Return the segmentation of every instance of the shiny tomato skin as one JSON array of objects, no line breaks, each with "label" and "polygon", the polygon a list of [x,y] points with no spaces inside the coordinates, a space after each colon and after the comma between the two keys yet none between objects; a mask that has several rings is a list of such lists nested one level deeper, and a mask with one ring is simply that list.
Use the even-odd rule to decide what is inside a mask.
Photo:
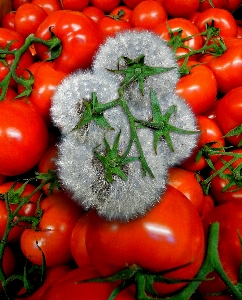
[{"label": "shiny tomato skin", "polygon": [[[59,57],[54,60],[54,69],[65,73],[69,73],[79,69],[85,69],[91,66],[93,57],[99,46],[102,41],[97,25],[93,20],[81,12],[64,10],[60,10],[52,13],[42,22],[36,32],[36,37],[47,40],[51,38],[51,33],[49,29],[60,39],[62,46],[62,51]],[[47,47],[39,43],[35,45],[37,55],[43,60],[47,59],[51,56],[49,51],[46,54]]]},{"label": "shiny tomato skin", "polygon": [[[203,220],[204,228],[207,237],[208,230],[210,225],[215,222],[219,222],[219,243],[218,247],[219,255],[222,265],[226,273],[232,282],[235,284],[237,283],[239,275],[239,270],[241,262],[241,248],[239,238],[239,236],[242,231],[242,202],[228,202],[217,206],[212,210],[210,214],[206,216]],[[215,272],[211,272],[206,278],[214,278],[211,280],[205,280],[199,287],[199,291],[205,294],[208,293],[214,293],[226,290],[226,286]]]},{"label": "shiny tomato skin", "polygon": [[70,240],[72,231],[77,221],[83,212],[65,193],[56,195],[52,195],[44,199],[41,203],[41,208],[43,212],[37,231],[30,229],[25,229],[21,236],[20,243],[23,254],[33,263],[38,265],[42,265],[42,255],[36,243],[42,250],[45,256],[47,267],[52,267],[61,264],[69,263],[72,259],[70,247]]},{"label": "shiny tomato skin", "polygon": [[38,27],[44,20],[47,16],[48,15],[46,11],[42,8],[32,3],[28,3],[21,5],[16,12],[15,19],[15,30],[25,38],[31,34],[36,32],[36,31]]},{"label": "shiny tomato skin", "polygon": [[4,17],[2,19],[1,27],[12,30],[16,29],[15,28],[15,17],[16,13],[15,11],[11,11],[4,15]]},{"label": "shiny tomato skin", "polygon": [[90,5],[91,5],[100,9],[106,14],[109,13],[118,6],[120,5],[121,0],[90,0]]},{"label": "shiny tomato skin", "polygon": [[[167,26],[168,25],[172,31],[175,31],[180,29],[182,30],[181,37],[181,39],[191,37],[186,41],[184,43],[185,46],[195,50],[200,49],[202,46],[202,39],[196,26],[190,21],[186,19],[182,18],[173,18],[171,19],[170,19],[166,22],[161,23],[154,27],[153,32],[159,36],[159,37],[168,41],[170,41],[171,37]],[[182,47],[178,47],[176,51],[176,55],[178,56],[188,54],[189,50]],[[189,60],[197,60],[197,56],[190,56]],[[174,34],[177,35],[177,33]]]},{"label": "shiny tomato skin", "polygon": [[82,11],[85,15],[89,17],[96,23],[98,23],[101,19],[101,18],[105,17],[105,16],[104,12],[100,9],[96,7],[92,6],[89,6],[87,7]]},{"label": "shiny tomato skin", "polygon": [[200,32],[204,32],[206,29],[206,24],[207,24],[211,25],[212,19],[214,23],[214,27],[218,28],[220,29],[219,34],[222,38],[231,37],[237,37],[237,33],[238,31],[236,22],[234,18],[231,13],[224,9],[216,8],[211,8],[202,12],[196,19],[194,23],[197,27]]},{"label": "shiny tomato skin", "polygon": [[213,73],[206,65],[200,64],[195,61],[189,61],[187,64],[188,67],[190,67],[190,73],[181,77],[178,82],[176,86],[176,93],[187,102],[190,106],[195,115],[203,114],[214,104],[216,99],[217,93],[217,82]]},{"label": "shiny tomato skin", "polygon": [[199,0],[182,0],[184,1],[178,0],[164,0],[164,6],[169,15],[176,18],[185,18],[189,17],[192,13],[196,12],[199,6]]},{"label": "shiny tomato skin", "polygon": [[[241,125],[242,123],[242,87],[237,87],[237,88],[230,90],[223,98],[219,100],[216,110],[216,121],[221,129],[224,135],[226,134],[233,129]],[[226,138],[232,145],[237,146],[242,138],[242,134],[238,134],[240,135],[236,135],[229,137]],[[223,117],[226,115],[226,118]]]},{"label": "shiny tomato skin", "polygon": [[[233,201],[242,201],[242,188],[237,189],[239,188],[236,184],[230,187],[227,191],[223,192],[222,189],[229,183],[229,179],[222,178],[218,175],[211,180],[211,192],[217,204],[222,204],[226,202]],[[222,168],[226,162],[229,162],[234,157],[227,155],[223,155],[221,160],[217,160],[214,165],[214,167],[216,171]],[[241,158],[238,158],[231,166],[233,169],[237,167],[242,164],[242,149],[238,149],[234,150],[231,150],[231,152],[236,153],[241,155]],[[226,174],[231,174],[232,171],[228,168],[227,168],[221,173]],[[211,174],[211,176],[214,172],[212,169]]]},{"label": "shiny tomato skin", "polygon": [[[78,268],[71,271],[62,278],[61,278],[51,285],[42,296],[41,300],[68,300],[66,299],[79,300],[81,295],[81,300],[107,300],[111,293],[117,285],[117,283],[80,283],[76,283],[86,279],[100,277],[100,273],[99,273],[93,268]],[[120,300],[135,300],[133,293],[126,289],[119,294],[115,299]]]},{"label": "shiny tomato skin", "polygon": [[31,3],[35,4],[44,9],[47,13],[48,14],[49,14],[55,11],[62,10],[62,7],[60,1],[56,0],[32,0]]},{"label": "shiny tomato skin", "polygon": [[[229,0],[231,1],[223,0],[213,0],[213,4],[215,8],[222,8],[227,10],[232,13],[234,11],[241,5],[241,0]],[[203,0],[205,1],[200,1],[200,2],[199,6],[198,11],[204,11],[212,7],[208,0]]]},{"label": "shiny tomato skin", "polygon": [[[201,170],[207,166],[207,163],[203,155],[198,162],[194,161],[201,147],[206,144],[211,142],[215,142],[216,143],[212,145],[213,149],[215,147],[220,147],[225,145],[225,141],[223,137],[223,134],[221,130],[215,121],[215,120],[211,119],[206,116],[201,115],[197,115],[196,117],[197,121],[198,129],[201,133],[198,139],[197,146],[194,150],[191,156],[181,163],[181,167],[187,170],[193,171],[197,171]],[[211,161],[214,162],[218,159],[218,155],[212,155],[214,156],[210,156]]]},{"label": "shiny tomato skin", "polygon": [[169,169],[168,174],[168,184],[179,190],[181,192],[188,198],[195,207],[200,215],[201,215],[203,208],[203,192],[201,187],[197,180],[195,172],[190,171],[183,169],[179,167],[173,167]]},{"label": "shiny tomato skin", "polygon": [[[200,218],[195,208],[187,198],[178,190],[168,185],[167,190],[161,198],[161,202],[154,207],[144,217],[138,218],[127,223],[111,222],[105,220],[95,214],[91,215],[86,234],[86,245],[89,256],[93,264],[102,275],[108,275],[126,268],[135,264],[151,272],[158,272],[175,268],[188,264],[187,266],[167,273],[167,277],[172,278],[189,278],[194,276],[201,265],[204,254],[204,235]],[[160,283],[156,283],[155,288],[158,292],[163,294],[175,291],[185,284],[168,285]],[[191,239],[195,242],[191,244]]]},{"label": "shiny tomato skin", "polygon": [[0,141],[1,145],[0,152],[0,174],[8,176],[13,176],[22,174],[32,169],[37,164],[47,148],[48,138],[48,131],[46,125],[42,119],[33,108],[32,106],[20,100],[14,100],[10,101],[4,101],[0,102],[1,117],[0,122]]},{"label": "shiny tomato skin", "polygon": [[130,23],[132,27],[138,27],[144,29],[151,30],[160,23],[165,22],[167,21],[168,17],[167,13],[163,6],[163,5],[156,1],[148,0],[144,1],[143,1],[136,6],[133,10],[130,19]]},{"label": "shiny tomato skin", "polygon": [[122,21],[126,21],[129,22],[132,12],[132,9],[131,9],[126,6],[123,5],[119,6],[114,9],[110,12],[110,16],[111,15],[119,16],[118,15],[122,9],[123,12],[124,10],[124,14],[121,18]]}]

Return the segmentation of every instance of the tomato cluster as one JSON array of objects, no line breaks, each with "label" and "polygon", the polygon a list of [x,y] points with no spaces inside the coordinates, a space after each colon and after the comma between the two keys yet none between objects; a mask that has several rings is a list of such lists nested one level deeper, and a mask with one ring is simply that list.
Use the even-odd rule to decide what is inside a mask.
[{"label": "tomato cluster", "polygon": [[[0,299],[64,300],[69,299],[162,299],[168,297],[172,299],[242,299],[241,260],[242,206],[242,41],[241,0],[77,0],[6,0],[0,2],[0,162]],[[193,153],[179,164],[169,169],[166,192],[160,197],[160,201],[144,216],[127,222],[109,221],[99,216],[94,210],[86,211],[75,203],[58,178],[56,163],[58,159],[58,144],[62,137],[60,131],[52,122],[50,111],[52,98],[57,87],[65,77],[80,70],[87,71],[92,67],[93,59],[100,46],[109,38],[127,30],[136,31],[148,30],[166,42],[176,58],[180,76],[174,92],[190,106],[196,119],[199,136]]]}]

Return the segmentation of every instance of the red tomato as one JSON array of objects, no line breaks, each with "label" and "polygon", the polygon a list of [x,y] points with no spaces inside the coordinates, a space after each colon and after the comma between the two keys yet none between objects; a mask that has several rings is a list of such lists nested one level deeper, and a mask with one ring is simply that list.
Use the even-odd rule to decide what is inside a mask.
[{"label": "red tomato", "polygon": [[[87,68],[91,66],[93,56],[97,50],[101,42],[101,37],[98,30],[97,24],[84,14],[80,12],[74,11],[60,10],[50,14],[41,24],[36,32],[36,37],[45,39],[46,40],[50,39],[51,35],[50,29],[61,41],[63,49],[59,57],[54,62],[54,67],[57,71],[61,71],[65,73],[69,73],[81,68]],[[44,60],[50,58],[51,54],[48,51],[47,47],[38,43],[35,46],[37,54]]]},{"label": "red tomato", "polygon": [[204,195],[203,203],[203,207],[201,217],[203,219],[205,217],[214,209],[215,205],[213,198],[209,195]]},{"label": "red tomato", "polygon": [[[233,163],[232,163],[231,167],[225,169],[222,173],[222,177],[221,177],[218,175],[214,177],[211,181],[211,191],[214,199],[216,200],[217,204],[221,204],[230,201],[242,201],[242,192],[241,179],[239,178],[236,179],[236,174],[233,173],[235,168],[241,166],[242,164],[242,149],[236,149],[238,150],[233,150],[230,152],[241,154],[241,158],[239,158]],[[227,155],[223,155],[214,165],[216,171],[221,169],[225,164],[227,162],[231,161],[233,158],[233,156]],[[221,191],[231,182],[231,186],[225,191]],[[214,172],[212,169],[211,174],[211,176]],[[223,178],[225,175],[227,177]]]},{"label": "red tomato", "polygon": [[134,6],[136,6],[141,2],[144,0],[123,0],[123,3],[128,7],[132,9],[136,7]]},{"label": "red tomato", "polygon": [[[0,49],[4,49],[12,42],[11,47],[10,45],[9,50],[16,50],[20,48],[24,43],[24,38],[18,33],[16,31],[4,28],[0,28]],[[21,57],[16,72],[18,77],[21,76],[25,68],[26,68],[31,64],[33,63],[33,59],[31,53],[27,50]],[[5,58],[3,56],[3,62],[1,59],[0,64],[0,81],[2,81],[9,72],[9,69],[12,64],[14,59],[14,55],[7,54]],[[11,88],[15,88],[17,84],[16,83],[12,78],[9,85]]]},{"label": "red tomato", "polygon": [[187,102],[190,106],[193,112],[198,115],[203,114],[213,105],[216,99],[217,91],[217,83],[215,77],[213,73],[206,65],[200,64],[195,61],[190,61],[186,64],[190,69],[190,73],[187,75],[181,77],[178,82],[176,86],[176,93]]},{"label": "red tomato", "polygon": [[[5,274],[6,278],[10,277],[14,272],[16,268],[16,262],[17,264],[16,258],[12,250],[9,246],[6,246],[4,251],[3,258],[3,263],[2,261],[3,266],[3,270]],[[2,285],[0,280],[0,292],[3,291]]]},{"label": "red tomato", "polygon": [[[180,30],[180,35],[181,39],[189,39],[181,43],[180,42],[177,46],[177,42],[175,39],[172,43],[171,46],[176,54],[178,56],[187,54],[190,50],[183,47],[183,45],[192,49],[196,50],[201,48],[202,46],[202,39],[197,28],[191,21],[181,18],[175,18],[171,19],[166,22],[161,23],[154,28],[153,31],[162,38],[168,41],[172,40],[171,39],[171,36],[167,27],[168,25],[173,32],[175,31],[174,35],[177,37],[179,33],[176,31]],[[189,58],[195,60],[197,56],[192,56]]]},{"label": "red tomato", "polygon": [[47,268],[70,262],[72,258],[70,247],[70,240],[72,231],[77,221],[83,212],[72,200],[64,194],[52,195],[44,199],[41,203],[41,208],[43,212],[37,231],[30,229],[25,229],[21,236],[20,243],[23,254],[34,264],[41,265],[42,261],[42,254],[38,246],[41,248],[45,256]]},{"label": "red tomato", "polygon": [[167,9],[168,14],[172,16],[173,17],[178,17],[184,18],[188,17],[198,9],[200,0],[163,0],[166,11]]},{"label": "red tomato", "polygon": [[71,252],[74,259],[79,268],[82,268],[93,267],[93,265],[91,261],[87,252],[85,240],[86,238],[86,232],[89,219],[88,213],[85,213],[78,221],[75,226],[72,232],[71,240],[70,244],[71,248]]},{"label": "red tomato", "polygon": [[194,23],[197,27],[200,32],[204,32],[206,29],[206,24],[212,25],[211,24],[213,20],[214,24],[214,28],[215,27],[220,29],[219,34],[222,38],[229,37],[237,37],[237,33],[238,31],[236,22],[234,18],[231,13],[224,9],[216,8],[211,8],[202,12],[196,19]]},{"label": "red tomato", "polygon": [[62,0],[61,3],[62,1],[62,6],[64,10],[81,11],[87,7],[89,3],[89,0]]},{"label": "red tomato", "polygon": [[4,17],[2,19],[2,26],[0,26],[7,29],[14,30],[15,28],[15,17],[16,13],[15,11],[11,11],[4,15]]},{"label": "red tomato", "polygon": [[[81,300],[107,300],[111,293],[117,285],[117,283],[81,283],[77,284],[75,283],[87,279],[99,277],[101,276],[95,269],[91,268],[77,268],[70,272],[62,278],[57,281],[50,286],[43,295],[42,300],[65,300],[69,299],[76,300],[80,300],[80,294],[81,296]],[[129,290],[124,290],[114,299],[121,300],[135,300],[135,296]]]},{"label": "red tomato", "polygon": [[[42,157],[38,164],[38,172],[41,173],[48,173],[49,170],[56,170],[56,162],[58,154],[58,150],[56,145],[53,145],[48,149]],[[45,184],[42,189],[46,195],[49,195],[50,189],[49,191],[50,185],[51,184]],[[52,191],[53,194],[58,194],[63,192],[62,189],[55,187]]]},{"label": "red tomato", "polygon": [[[219,230],[219,243],[218,247],[219,255],[221,262],[222,266],[230,279],[235,285],[238,280],[239,275],[239,271],[241,263],[241,247],[239,237],[242,231],[242,203],[229,202],[219,205],[213,209],[209,215],[205,217],[203,221],[206,234],[207,234],[210,224],[218,221],[220,225]],[[206,277],[212,279],[203,281],[199,288],[202,293],[214,293],[226,290],[226,286],[215,272],[212,272]]]},{"label": "red tomato", "polygon": [[0,142],[1,146],[0,151],[0,174],[8,176],[13,176],[25,173],[33,168],[37,164],[47,148],[48,138],[48,133],[46,125],[42,119],[33,108],[32,106],[20,100],[14,100],[10,101],[4,101],[0,102],[1,117],[0,120]]},{"label": "red tomato", "polygon": [[132,10],[126,6],[119,6],[117,7],[110,12],[110,15],[118,16],[120,14],[121,10],[124,14],[120,19],[123,21],[125,21],[129,22],[132,12]]},{"label": "red tomato", "polygon": [[195,173],[191,171],[185,170],[181,168],[175,167],[173,167],[169,169],[168,174],[168,184],[179,190],[181,192],[188,198],[195,207],[200,215],[201,215],[203,208],[203,202],[204,198],[203,191],[200,185],[197,180]]},{"label": "red tomato", "polygon": [[[201,147],[208,143],[213,142],[215,142],[212,147],[220,147],[225,145],[225,143],[222,132],[217,124],[214,120],[202,115],[197,115],[196,118],[197,118],[198,128],[201,132],[200,136],[199,137],[197,146],[194,150],[192,155],[181,164],[182,168],[193,171],[197,171],[201,170],[207,166],[207,163],[204,156],[202,156],[198,162],[194,161]],[[212,155],[214,156],[210,156],[211,161],[214,162],[218,159],[218,155]]]},{"label": "red tomato", "polygon": [[[114,273],[135,264],[151,272],[156,272],[167,271],[174,268],[178,268],[164,275],[170,278],[189,278],[194,276],[200,267],[204,256],[204,235],[200,218],[195,208],[187,198],[178,190],[168,185],[167,190],[157,205],[143,217],[124,223],[107,221],[93,213],[90,217],[88,224],[86,235],[86,245],[88,253],[92,263],[102,275],[106,275]],[[182,283],[169,285],[161,283],[155,283],[155,288],[159,293],[164,294],[175,291],[185,285]]]},{"label": "red tomato", "polygon": [[29,3],[33,1],[30,0],[12,0],[13,11],[14,10],[15,11],[22,5],[26,3]]},{"label": "red tomato", "polygon": [[51,12],[57,11],[62,9],[61,2],[58,0],[32,0],[31,3],[34,4],[35,4],[44,9],[47,13],[48,14],[53,13]]},{"label": "red tomato", "polygon": [[89,6],[87,7],[82,11],[85,15],[89,17],[96,23],[98,23],[101,19],[102,18],[105,16],[104,12],[100,9],[96,7],[92,6]]},{"label": "red tomato", "polygon": [[[23,197],[28,196],[34,191],[36,187],[28,182],[21,193],[21,188],[24,183],[17,182],[14,189],[15,193],[10,199],[10,207],[12,212],[15,210]],[[35,214],[37,206],[36,203],[41,196],[40,190],[34,194],[30,199],[28,203],[27,203],[20,209],[19,214],[23,216],[32,216]],[[0,203],[0,238],[2,239],[7,225],[8,215],[5,201],[1,200]],[[16,226],[10,231],[8,238],[9,241],[18,241],[24,229],[23,226],[28,226],[28,223],[20,223]],[[0,185],[0,194],[4,194],[10,190],[14,183],[12,180],[11,182],[7,182]]]},{"label": "red tomato", "polygon": [[[241,0],[228,0],[230,1],[224,0],[213,0],[212,2],[214,7],[217,8],[222,8],[227,10],[231,12],[235,11],[241,4]],[[200,11],[204,11],[212,7],[210,2],[209,0],[200,1],[200,2],[198,10]]]},{"label": "red tomato", "polygon": [[[216,121],[224,134],[239,126],[241,126],[242,122],[242,87],[238,87],[229,91],[221,100],[219,100],[216,111]],[[233,145],[237,146],[242,138],[242,134],[236,134],[233,136],[225,138]],[[226,118],[224,117],[226,114]]]},{"label": "red tomato", "polygon": [[168,18],[167,12],[166,11],[163,6],[163,5],[156,1],[148,0],[144,1],[143,1],[136,6],[133,10],[130,19],[130,23],[132,27],[137,27],[150,30],[160,23],[166,22]]},{"label": "red tomato", "polygon": [[5,15],[5,14],[9,13],[12,9],[12,1],[10,0],[1,0],[0,5],[0,23],[1,25],[2,19]]},{"label": "red tomato", "polygon": [[72,270],[70,266],[68,265],[58,265],[47,270],[46,275],[44,282],[34,293],[27,297],[21,297],[19,296],[25,292],[25,288],[23,287],[18,293],[19,297],[15,299],[26,300],[40,300],[47,289],[47,288],[56,282],[56,281],[65,276]]},{"label": "red tomato", "polygon": [[99,22],[98,23],[99,32],[100,32],[103,39],[104,41],[107,37],[111,36],[115,36],[116,33],[130,29],[131,29],[131,26],[129,22],[116,19],[110,16],[106,16],[102,18],[101,18]]},{"label": "red tomato", "polygon": [[21,5],[16,12],[15,19],[15,30],[25,38],[31,34],[31,33],[35,33],[40,24],[42,23],[47,16],[48,15],[46,11],[42,8],[32,3],[28,3]]},{"label": "red tomato", "polygon": [[109,13],[118,6],[120,5],[121,0],[90,0],[90,5],[94,6],[100,9],[105,13]]}]

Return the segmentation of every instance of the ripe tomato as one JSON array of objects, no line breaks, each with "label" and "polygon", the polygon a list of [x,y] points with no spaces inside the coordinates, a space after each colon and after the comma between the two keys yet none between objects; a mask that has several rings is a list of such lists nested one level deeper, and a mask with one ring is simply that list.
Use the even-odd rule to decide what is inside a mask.
[{"label": "ripe tomato", "polygon": [[124,13],[124,15],[120,18],[122,21],[126,21],[129,22],[132,12],[132,10],[126,6],[119,6],[117,7],[110,12],[110,15],[118,16],[122,10]]},{"label": "ripe tomato", "polygon": [[4,0],[0,2],[0,22],[1,24],[2,19],[5,15],[6,14],[12,10],[12,1],[10,0]]},{"label": "ripe tomato", "polygon": [[[195,207],[200,215],[201,215],[203,208],[203,202],[204,198],[202,189],[196,178],[196,176],[194,172],[182,169],[182,168],[177,167],[173,167],[169,169],[168,174],[168,184],[179,190],[181,192],[188,198]],[[189,185],[187,184],[189,181]]]},{"label": "ripe tomato", "polygon": [[[159,24],[153,29],[154,33],[155,33],[165,40],[169,41],[171,40],[171,36],[169,32],[168,27],[174,32],[175,30],[174,36],[177,37],[179,33],[180,34],[180,38],[183,39],[188,39],[186,38],[191,37],[183,43],[185,46],[195,50],[200,49],[202,46],[202,39],[197,28],[191,21],[181,18],[174,18]],[[177,44],[176,39],[171,45],[177,56],[183,55],[188,53],[190,51],[189,49],[185,49],[181,43]],[[196,60],[196,56],[192,56],[188,59],[195,60]]]},{"label": "ripe tomato", "polygon": [[[216,110],[216,121],[224,134],[228,133],[230,131],[238,126],[242,125],[242,87],[238,87],[236,88],[231,90],[220,100],[219,101]],[[233,136],[225,138],[233,145],[237,146],[242,138],[242,134],[236,134]],[[226,118],[223,117],[226,115]]]},{"label": "ripe tomato", "polygon": [[130,23],[132,27],[138,27],[144,29],[152,30],[155,26],[159,24],[167,21],[168,17],[167,13],[163,6],[163,5],[156,1],[148,0],[144,1],[143,1],[136,6],[133,10],[130,19]]},{"label": "ripe tomato", "polygon": [[90,0],[90,5],[94,6],[100,9],[105,13],[109,13],[118,6],[120,5],[121,0]]},{"label": "ripe tomato", "polygon": [[[214,120],[202,115],[197,115],[196,118],[197,118],[198,128],[201,132],[200,137],[199,135],[197,146],[194,150],[192,155],[188,158],[181,164],[182,168],[193,171],[197,171],[201,170],[207,166],[207,163],[204,156],[203,155],[197,163],[195,159],[201,147],[208,143],[212,142],[216,142],[211,147],[215,148],[220,147],[225,145],[225,143],[222,132],[217,124]],[[211,161],[214,162],[218,159],[218,155],[214,155],[210,156]]]},{"label": "ripe tomato", "polygon": [[136,7],[134,6],[136,6],[141,2],[144,0],[123,0],[123,3],[128,7],[132,9]]},{"label": "ripe tomato", "polygon": [[15,11],[22,5],[26,3],[29,3],[33,1],[30,0],[13,0],[12,3],[13,10]]},{"label": "ripe tomato", "polygon": [[[93,56],[97,50],[102,40],[96,23],[84,14],[81,12],[64,10],[60,10],[52,13],[46,17],[39,27],[36,32],[36,37],[46,40],[50,39],[53,32],[61,41],[62,47],[62,51],[59,57],[54,60],[54,69],[65,73],[69,73],[81,68],[85,69],[91,66]],[[36,52],[42,60],[49,59],[51,55],[46,46],[39,43],[35,45]]]},{"label": "ripe tomato", "polygon": [[199,6],[199,0],[163,0],[166,11],[167,9],[168,14],[172,16],[172,17],[185,18],[189,17],[192,13],[196,12]]},{"label": "ripe tomato", "polygon": [[[168,185],[167,190],[157,205],[143,217],[124,223],[107,221],[93,213],[89,215],[90,219],[88,223],[86,235],[86,246],[90,259],[93,264],[102,275],[108,275],[126,268],[135,264],[151,272],[157,272],[166,271],[176,268],[165,275],[169,278],[189,278],[194,276],[200,267],[204,256],[204,235],[200,218],[195,208],[187,198],[178,190]],[[182,283],[169,285],[161,283],[155,283],[155,288],[159,293],[164,294],[175,291],[185,285]]]},{"label": "ripe tomato", "polygon": [[31,34],[31,33],[35,33],[40,24],[42,23],[47,16],[48,15],[46,11],[42,8],[32,3],[28,3],[21,5],[16,12],[15,19],[15,30],[25,38]]},{"label": "ripe tomato", "polygon": [[[12,212],[15,210],[23,197],[28,196],[35,190],[35,186],[29,183],[25,186],[23,191],[21,191],[21,186],[22,188],[23,183],[17,182],[14,188],[15,193],[10,199],[10,208]],[[41,195],[40,191],[34,194],[30,199],[31,200],[27,203],[20,209],[19,214],[23,216],[32,216],[36,213],[37,203],[38,199],[40,199]],[[8,217],[7,209],[6,204],[4,200],[0,200],[0,238],[2,239],[6,228]],[[21,222],[11,230],[7,240],[11,241],[15,241],[14,242],[18,241],[24,229],[23,226],[27,226],[30,224]],[[4,194],[10,190],[14,183],[15,182],[11,181],[0,185],[0,194]]]},{"label": "ripe tomato", "polygon": [[[24,43],[24,38],[18,33],[16,31],[4,28],[0,28],[0,49],[4,49],[12,42],[11,47],[10,45],[9,50],[16,50],[20,48]],[[14,55],[9,54],[5,55],[7,56],[3,55],[3,60],[0,61],[0,81],[2,81],[9,72],[9,69],[12,64],[14,59]],[[21,56],[16,73],[18,77],[21,76],[25,68],[27,68],[29,65],[33,63],[33,59],[31,54],[28,50]],[[14,88],[15,88],[17,84],[16,83],[14,79],[12,77],[9,87]]]},{"label": "ripe tomato", "polygon": [[61,2],[58,0],[32,0],[31,3],[32,3],[39,6],[40,7],[44,9],[47,13],[48,14],[53,13],[51,12],[57,11],[62,9]]},{"label": "ripe tomato", "polygon": [[[211,191],[214,199],[216,200],[217,204],[221,204],[230,201],[242,201],[242,188],[240,183],[241,179],[239,178],[236,179],[236,173],[233,173],[235,168],[241,166],[242,164],[242,157],[232,163],[231,167],[225,169],[222,173],[222,178],[218,175],[214,177],[211,181]],[[229,155],[223,155],[214,165],[216,171],[221,169],[224,165],[227,162],[232,161],[233,157]],[[242,154],[242,149],[238,149],[236,150],[235,150],[230,151],[234,153],[238,153]],[[230,182],[234,182],[226,191],[222,191]],[[214,172],[212,169],[211,174],[211,176]],[[223,178],[225,175],[227,177]]]},{"label": "ripe tomato", "polygon": [[62,0],[61,3],[62,1],[62,6],[64,10],[81,11],[88,6],[89,2],[89,0]]},{"label": "ripe tomato", "polygon": [[41,208],[43,212],[37,231],[30,229],[25,229],[21,236],[20,242],[22,251],[26,258],[28,258],[33,264],[41,265],[42,261],[42,253],[38,247],[40,247],[45,256],[47,268],[71,262],[72,257],[70,247],[70,240],[72,231],[77,221],[84,212],[68,197],[64,193],[62,194],[54,195],[54,194],[44,199],[41,203]]},{"label": "ripe tomato", "polygon": [[11,11],[4,15],[3,19],[2,17],[2,22],[1,27],[12,30],[14,30],[15,26],[15,17],[16,13],[15,11]]},{"label": "ripe tomato", "polygon": [[199,14],[194,23],[197,27],[200,32],[204,32],[206,29],[206,24],[212,25],[211,24],[213,20],[214,24],[214,28],[215,27],[220,29],[219,34],[222,38],[229,37],[237,37],[237,33],[238,31],[236,22],[234,18],[231,13],[224,9],[216,8],[211,8],[206,10]]},{"label": "ripe tomato", "polygon": [[198,115],[203,114],[215,103],[217,92],[217,83],[215,77],[213,73],[206,65],[200,64],[195,61],[190,61],[186,64],[190,69],[190,73],[187,75],[181,77],[178,82],[176,86],[176,93],[187,102],[190,106],[193,112]]},{"label": "ripe tomato", "polygon": [[215,205],[213,198],[209,195],[204,195],[203,203],[203,207],[201,217],[203,219],[205,217],[214,209]]},{"label": "ripe tomato", "polygon": [[[225,9],[232,13],[234,11],[241,5],[241,0],[228,0],[230,1],[224,0],[213,0],[212,2],[215,8],[220,8]],[[212,7],[210,1],[208,0],[203,0],[205,1],[200,1],[200,2],[199,6],[198,11],[204,11]]]},{"label": "ripe tomato", "polygon": [[102,18],[105,16],[104,12],[100,9],[96,7],[92,6],[87,6],[82,12],[87,16],[91,18],[95,23],[98,23],[101,19]]},{"label": "ripe tomato", "polygon": [[[81,295],[81,300],[89,300],[93,299],[97,300],[107,300],[111,293],[117,285],[117,283],[80,283],[76,284],[76,282],[91,278],[100,277],[100,274],[93,268],[77,268],[68,273],[65,277],[61,278],[50,286],[43,295],[42,300],[67,300],[65,299],[79,300]],[[114,299],[121,300],[135,300],[133,293],[128,290],[124,290]]]},{"label": "ripe tomato", "polygon": [[89,219],[89,217],[88,213],[85,213],[78,221],[75,226],[72,232],[71,240],[70,244],[71,248],[71,252],[74,259],[79,268],[82,268],[93,267],[93,265],[91,261],[87,252],[85,240],[86,238],[86,232]]},{"label": "ripe tomato", "polygon": [[[210,214],[203,219],[204,227],[206,235],[207,235],[210,224],[218,221],[220,225],[219,230],[219,243],[218,247],[219,255],[221,262],[223,268],[230,279],[235,285],[238,280],[240,272],[241,258],[241,247],[239,235],[241,235],[242,229],[242,203],[236,202],[228,202],[217,206],[212,210]],[[212,272],[206,277],[211,279],[210,280],[206,280],[199,286],[199,290],[203,293],[214,293],[226,290],[226,286],[215,272]]]},{"label": "ripe tomato", "polygon": [[0,174],[8,176],[13,176],[22,174],[32,169],[37,164],[47,148],[48,138],[48,133],[47,128],[44,122],[31,105],[28,104],[21,100],[5,100],[0,102],[1,117],[0,120],[0,142],[1,146],[0,151]]},{"label": "ripe tomato", "polygon": [[27,297],[20,297],[21,293],[22,295],[25,291],[25,290],[24,286],[18,293],[18,297],[19,296],[17,299],[24,300],[40,300],[47,289],[47,288],[56,282],[56,281],[65,276],[72,270],[70,266],[68,265],[59,265],[48,269],[46,273],[46,276],[44,282],[34,293]]}]

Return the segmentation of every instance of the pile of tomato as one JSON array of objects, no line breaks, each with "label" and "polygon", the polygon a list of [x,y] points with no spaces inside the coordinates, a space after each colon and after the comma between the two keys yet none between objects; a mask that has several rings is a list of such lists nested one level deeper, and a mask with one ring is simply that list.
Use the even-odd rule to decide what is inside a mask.
[{"label": "pile of tomato", "polygon": [[[157,299],[198,299],[213,300],[242,299],[242,146],[242,20],[241,0],[31,0],[0,1],[1,14],[0,19],[0,197],[0,299],[68,300]],[[61,187],[55,163],[58,158],[58,143],[61,138],[60,130],[54,126],[50,114],[51,100],[56,88],[66,76],[80,69],[86,70],[91,67],[93,58],[100,45],[110,36],[125,30],[149,30],[166,41],[176,56],[180,72],[180,77],[175,92],[188,103],[196,118],[200,133],[196,147],[189,158],[169,170],[167,190],[161,197],[161,201],[144,216],[127,222],[108,221],[97,215],[95,211],[85,211],[72,200],[70,194]]]}]

